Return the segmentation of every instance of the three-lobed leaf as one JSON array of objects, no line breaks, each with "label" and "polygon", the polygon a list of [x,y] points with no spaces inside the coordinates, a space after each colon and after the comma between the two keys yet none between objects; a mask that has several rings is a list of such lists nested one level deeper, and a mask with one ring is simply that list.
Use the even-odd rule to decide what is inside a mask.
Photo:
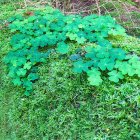
[{"label": "three-lobed leaf", "polygon": [[109,77],[109,80],[115,82],[115,83],[119,82],[119,80],[124,78],[123,74],[122,73],[115,70],[112,71],[108,73]]},{"label": "three-lobed leaf", "polygon": [[87,71],[88,79],[88,80],[90,84],[90,85],[99,86],[102,82],[101,75],[100,71],[95,68],[90,69],[92,70]]}]

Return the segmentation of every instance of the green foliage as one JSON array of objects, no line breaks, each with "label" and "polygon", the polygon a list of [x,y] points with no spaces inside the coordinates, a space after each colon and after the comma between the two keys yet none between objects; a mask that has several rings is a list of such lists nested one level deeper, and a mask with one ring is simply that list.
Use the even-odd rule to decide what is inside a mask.
[{"label": "green foliage", "polygon": [[[66,54],[70,54],[74,51],[70,49],[69,43],[77,43],[77,45],[84,45],[87,43],[95,43],[101,47],[88,53],[86,53],[86,57],[92,59],[85,63],[82,59],[74,63],[74,71],[79,73],[86,72],[92,67],[98,68],[103,71],[107,70],[111,71],[116,63],[116,59],[121,61],[125,59],[125,52],[120,49],[115,49],[111,48],[112,46],[111,42],[108,40],[110,36],[125,36],[125,29],[116,23],[114,19],[109,16],[103,16],[91,15],[84,17],[77,15],[65,15],[61,12],[52,8],[47,6],[43,11],[34,11],[33,15],[29,16],[25,15],[17,15],[9,19],[10,24],[9,27],[14,34],[11,40],[12,49],[5,58],[5,62],[8,66],[9,70],[9,75],[13,80],[14,85],[21,85],[25,88],[27,96],[32,90],[32,83],[38,79],[36,78],[32,78],[32,75],[35,75],[37,70],[38,69],[34,70],[39,63],[46,62],[50,55],[51,54],[56,52],[62,55]],[[99,75],[97,77],[97,83],[92,80],[93,75],[89,77],[90,82],[93,85],[98,85],[102,81]],[[93,56],[95,52],[95,58]]]},{"label": "green foliage", "polygon": [[97,69],[93,68],[91,70],[87,71],[87,75],[89,76],[88,81],[89,81],[91,85],[99,86],[100,84],[101,82],[102,84],[102,80],[100,76],[101,74]]},{"label": "green foliage", "polygon": [[85,72],[87,71],[89,66],[90,66],[90,63],[84,63],[82,62],[84,61],[80,60],[74,63],[74,67],[73,71],[78,73],[82,73],[82,71],[86,71]]},{"label": "green foliage", "polygon": [[123,79],[124,78],[121,72],[118,72],[115,70],[112,71],[107,74],[110,76],[109,79],[110,81],[117,82],[120,80],[118,79]]},{"label": "green foliage", "polygon": [[0,0],[0,4],[3,4],[16,2],[23,2],[23,0]]},{"label": "green foliage", "polygon": [[[129,140],[133,139],[139,140],[140,136],[139,132],[140,126],[140,119],[139,121],[140,113],[140,97],[139,93],[140,81],[135,78],[127,79],[123,84],[119,83],[116,85],[111,84],[108,80],[104,79],[103,84],[98,87],[89,86],[86,80],[84,75],[75,75],[72,71],[70,61],[66,58],[60,59],[59,56],[54,55],[44,64],[39,66],[38,75],[40,75],[40,80],[34,84],[34,89],[32,96],[27,97],[21,94],[13,94],[10,104],[11,108],[8,114],[8,118],[12,132],[14,133],[16,138],[24,140],[29,139],[39,140],[41,139],[64,140],[70,139],[75,140],[86,140],[95,139],[99,140],[103,139],[112,140],[123,140],[127,139]],[[101,73],[95,69],[90,70],[87,75],[96,75],[96,79]]]},{"label": "green foliage", "polygon": [[140,74],[140,64],[139,57],[134,55],[135,56],[125,54],[127,53],[120,48],[105,47],[95,46],[88,46],[82,51],[84,52],[85,50],[85,54],[82,59],[83,60],[79,60],[73,63],[74,67],[73,71],[79,73],[86,72],[88,76],[88,81],[89,81],[91,85],[99,86],[102,82],[101,73],[104,74],[108,73],[109,77],[109,80],[115,82],[119,82],[119,80],[124,78],[124,74],[125,75],[133,76],[136,75],[139,77],[140,77],[139,72]]},{"label": "green foliage", "polygon": [[61,43],[62,42],[58,43],[57,48],[58,49],[56,49],[58,53],[64,54],[68,53],[69,49],[69,46],[65,43],[63,42]]},{"label": "green foliage", "polygon": [[[30,98],[23,95],[24,90],[20,87],[15,87],[10,81],[10,79],[7,74],[7,66],[0,60],[0,69],[1,74],[0,79],[1,86],[0,91],[0,140],[38,140],[42,139],[47,140],[47,139],[56,140],[65,140],[69,139],[74,140],[90,140],[92,139],[101,140],[105,139],[110,140],[139,140],[140,138],[140,97],[139,93],[140,85],[140,80],[138,80],[136,76],[131,77],[127,77],[123,83],[112,84],[107,80],[103,78],[103,84],[95,88],[94,86],[89,86],[85,79],[86,75],[73,74],[70,61],[65,57],[55,57],[51,56],[48,63],[47,62],[42,65],[37,65],[31,70],[38,75],[27,76],[37,79],[39,74],[39,81],[34,82],[34,90]],[[124,37],[120,36],[110,41],[116,47],[120,46],[124,49],[134,54],[140,54],[140,39],[129,36]],[[10,49],[9,40],[12,35],[7,28],[0,30],[0,37],[2,41],[0,41],[0,58],[1,60],[7,54]],[[15,15],[14,10],[14,6],[10,5],[1,7],[3,7],[1,18],[6,19],[8,16]],[[70,60],[75,61],[81,58],[81,54],[73,54],[69,56]],[[79,47],[81,45],[74,44],[73,46]],[[43,52],[44,47],[39,50]],[[15,11],[20,12],[23,10],[15,10]],[[77,49],[77,53],[82,49]],[[39,67],[37,71],[35,68]],[[120,38],[119,42],[117,38]]]}]

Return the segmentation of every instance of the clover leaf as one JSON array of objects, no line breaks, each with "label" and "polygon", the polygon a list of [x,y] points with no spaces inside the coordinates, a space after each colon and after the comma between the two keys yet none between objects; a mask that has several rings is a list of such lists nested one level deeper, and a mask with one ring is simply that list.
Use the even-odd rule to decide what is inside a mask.
[{"label": "clover leaf", "polygon": [[66,43],[62,42],[60,43],[58,43],[56,50],[58,53],[65,54],[69,51],[69,47]]},{"label": "clover leaf", "polygon": [[78,38],[77,34],[68,32],[66,35],[68,37],[69,37],[70,40],[76,40]]},{"label": "clover leaf", "polygon": [[27,90],[23,93],[27,96],[29,96],[31,92],[28,90]]},{"label": "clover leaf", "polygon": [[140,64],[135,71],[135,72],[138,76],[139,78],[140,76]]},{"label": "clover leaf", "polygon": [[81,44],[85,43],[86,39],[83,37],[79,38],[78,36],[76,39],[76,41],[80,44]]},{"label": "clover leaf", "polygon": [[91,70],[88,70],[87,73],[88,76],[95,75],[96,76],[100,76],[101,74],[101,73],[98,69],[94,68],[91,68]]},{"label": "clover leaf", "polygon": [[101,75],[100,77],[101,73],[95,68],[90,69],[92,70],[87,71],[88,79],[88,80],[90,83],[90,85],[99,86],[102,82]]},{"label": "clover leaf", "polygon": [[87,58],[94,59],[95,57],[95,52],[88,52],[90,53],[86,53],[85,56]]},{"label": "clover leaf", "polygon": [[17,60],[18,66],[21,66],[25,64],[26,62],[26,58],[22,57],[23,58],[18,58],[18,62]]},{"label": "clover leaf", "polygon": [[23,68],[29,70],[31,68],[32,64],[31,62],[26,62],[28,63],[25,63]]},{"label": "clover leaf", "polygon": [[89,62],[85,63],[82,61],[84,60],[78,60],[80,61],[74,62],[73,66],[74,65],[73,71],[77,73],[82,73],[83,71],[87,72],[89,67],[91,66],[91,63],[87,63]]},{"label": "clover leaf", "polygon": [[98,67],[100,60],[101,59],[99,59],[95,57],[96,58],[92,58],[93,65],[94,67]]},{"label": "clover leaf", "polygon": [[8,76],[12,78],[16,77],[15,71],[14,70],[10,70],[8,74]]},{"label": "clover leaf", "polygon": [[130,56],[128,61],[130,64],[134,64],[138,62],[139,62],[139,57],[135,55],[134,56]]},{"label": "clover leaf", "polygon": [[17,74],[19,76],[25,76],[27,71],[23,68],[19,68],[21,69],[18,69]]},{"label": "clover leaf", "polygon": [[123,79],[124,77],[121,72],[119,72],[115,70],[112,71],[108,73],[109,77],[110,75],[109,80],[112,81],[116,83],[119,82],[119,79]]},{"label": "clover leaf", "polygon": [[13,81],[14,85],[19,86],[23,83],[21,82],[20,78],[15,78],[17,79],[13,79]]},{"label": "clover leaf", "polygon": [[112,46],[111,42],[107,41],[109,40],[101,39],[102,40],[98,39],[98,43],[97,44],[103,47],[112,47]]},{"label": "clover leaf", "polygon": [[94,52],[95,48],[92,46],[86,46],[85,49],[85,51],[89,53],[90,52]]},{"label": "clover leaf", "polygon": [[[132,75],[136,74],[136,70],[131,66],[125,68],[128,70],[128,75],[130,76],[134,76]],[[137,70],[138,70],[138,69],[137,68]]]},{"label": "clover leaf", "polygon": [[100,60],[99,65],[98,63],[99,68],[103,71],[107,69],[110,70],[112,70],[114,67],[114,61],[111,60],[107,58]]},{"label": "clover leaf", "polygon": [[114,48],[110,50],[111,56],[113,58],[119,60],[124,60],[126,57],[126,52],[120,48]]},{"label": "clover leaf", "polygon": [[95,58],[96,53],[95,52],[95,48],[92,47],[94,46],[87,46],[86,48],[85,46],[85,50],[87,53],[85,55],[86,58],[90,58],[91,59]]},{"label": "clover leaf", "polygon": [[79,24],[78,27],[82,29],[83,28],[84,28],[86,27],[82,24]]},{"label": "clover leaf", "polygon": [[92,75],[88,77],[88,81],[90,82],[90,85],[97,86],[99,86],[102,82],[102,80],[100,76],[96,76]]},{"label": "clover leaf", "polygon": [[130,66],[127,62],[117,61],[116,60],[115,68],[118,68],[122,73],[124,75],[128,73],[128,69],[126,69]]},{"label": "clover leaf", "polygon": [[115,67],[119,69],[119,72],[120,70],[123,75],[128,74],[130,76],[134,76],[132,75],[136,74],[136,70],[134,69],[132,65],[131,65],[127,62],[125,62],[117,61],[115,65]]},{"label": "clover leaf", "polygon": [[25,90],[30,90],[28,91],[32,90],[32,84],[33,84],[29,79],[25,78],[23,80],[23,86],[27,89]]},{"label": "clover leaf", "polygon": [[110,56],[109,52],[101,49],[97,51],[96,56],[98,58],[108,58]]},{"label": "clover leaf", "polygon": [[28,76],[28,79],[32,81],[36,80],[40,77],[38,75],[34,73],[30,73]]}]

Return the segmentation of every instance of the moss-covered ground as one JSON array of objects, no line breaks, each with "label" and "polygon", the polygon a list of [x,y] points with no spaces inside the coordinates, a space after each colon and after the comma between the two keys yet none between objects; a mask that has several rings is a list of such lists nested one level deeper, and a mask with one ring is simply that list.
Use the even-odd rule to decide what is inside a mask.
[{"label": "moss-covered ground", "polygon": [[[23,89],[13,85],[7,75],[7,68],[2,60],[10,49],[9,41],[12,35],[6,27],[2,25],[0,31],[0,140],[140,140],[140,80],[134,77],[132,78],[127,78],[117,84],[112,83],[105,79],[104,83],[100,87],[96,88],[89,85],[82,76],[74,75],[71,69],[71,65],[68,60],[62,59],[64,60],[58,59],[58,56],[53,56],[47,63],[40,66],[38,71],[40,78],[34,85],[34,92],[31,96],[27,97],[23,94]],[[140,39],[129,36],[123,39],[112,40],[114,45],[122,47],[126,50],[140,55]],[[2,22],[11,16],[20,11],[18,6],[14,6],[10,3],[4,5],[0,5],[0,19]]]}]

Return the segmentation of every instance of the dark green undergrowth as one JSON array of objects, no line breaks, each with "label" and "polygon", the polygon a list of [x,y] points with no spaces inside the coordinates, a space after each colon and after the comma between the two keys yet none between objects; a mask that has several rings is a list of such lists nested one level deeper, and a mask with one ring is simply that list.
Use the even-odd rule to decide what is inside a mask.
[{"label": "dark green undergrowth", "polygon": [[[10,46],[9,42],[12,35],[7,28],[3,28],[0,32],[0,73],[1,71],[0,82],[1,87],[0,90],[0,111],[1,109],[0,118],[0,139],[3,140],[87,140],[126,140],[140,140],[140,136],[139,132],[140,128],[140,81],[136,76],[132,77],[127,77],[116,84],[115,84],[107,79],[103,79],[104,83],[98,87],[94,87],[89,84],[86,79],[86,75],[75,75],[71,69],[72,65],[70,60],[63,58],[65,57],[60,58],[55,52],[50,59],[48,59],[46,63],[40,65],[37,73],[40,78],[33,85],[33,91],[32,95],[28,97],[23,94],[24,90],[23,88],[14,86],[7,75],[7,68],[2,59],[10,51]],[[127,36],[124,38],[116,38],[110,39],[114,47],[121,47],[125,50],[135,54],[140,55],[140,40],[133,37]],[[9,11],[5,13],[3,19],[4,19],[13,14]]]},{"label": "dark green undergrowth", "polygon": [[[108,77],[109,80],[116,83],[128,76],[136,76],[140,77],[140,63],[139,58],[136,53],[134,56],[130,54],[118,46],[114,48],[109,39],[114,37],[114,39],[118,36],[122,38],[126,36],[125,29],[117,23],[117,21],[110,16],[99,16],[95,14],[90,15],[86,16],[76,15],[66,15],[57,9],[47,6],[46,8],[42,8],[42,10],[33,10],[31,15],[27,15],[27,13],[19,14],[12,17],[8,20],[9,27],[10,31],[14,34],[11,39],[10,44],[12,48],[4,59],[4,61],[8,67],[8,74],[15,86],[22,86],[25,90],[24,94],[29,95],[33,92],[33,83],[37,81],[39,77],[36,73],[38,64],[45,63],[47,59],[50,59],[52,54],[56,53],[60,55],[60,58],[66,59],[70,58],[73,64],[73,72],[80,74],[87,73],[87,78],[90,84],[94,86],[98,86],[102,84],[105,77]],[[74,48],[69,44],[73,44]]]},{"label": "dark green undergrowth", "polygon": [[8,114],[9,117],[10,127],[15,129],[12,130],[17,138],[26,139],[33,139],[38,140],[42,139],[46,140],[51,139],[55,140],[58,139],[69,139],[76,140],[95,139],[99,140],[103,139],[112,140],[129,140],[134,139],[139,140],[140,138],[139,132],[140,126],[140,114],[139,110],[140,104],[140,100],[139,89],[140,83],[136,78],[130,79],[126,79],[121,83],[115,85],[107,81],[104,84],[97,88],[95,88],[86,83],[84,76],[74,75],[70,68],[71,67],[67,60],[59,60],[56,56],[44,65],[40,66],[39,70],[40,80],[34,84],[34,93],[31,97],[26,97],[22,95],[14,94],[11,104],[11,109]]},{"label": "dark green undergrowth", "polygon": [[[29,139],[40,140],[40,139],[44,140],[53,139],[51,140],[62,139],[70,139],[74,140],[95,139],[100,140],[104,139],[111,140],[130,140],[134,139],[139,140],[140,138],[139,132],[140,126],[140,119],[139,121],[140,114],[139,110],[140,106],[140,80],[133,78],[128,78],[124,80],[118,84],[113,84],[107,80],[104,84],[97,88],[89,85],[85,80],[85,76],[75,75],[70,68],[72,67],[69,61],[64,59],[60,59],[58,55],[54,54],[51,59],[44,64],[39,67],[38,73],[40,77],[39,81],[34,84],[34,93],[29,97],[23,96],[23,90],[13,87],[4,72],[2,78],[6,77],[3,81],[3,94],[7,94],[11,98],[5,102],[11,106],[7,108],[6,119],[6,129],[5,127],[6,135],[10,136],[3,139],[11,139],[24,140]],[[136,47],[135,43],[132,45],[130,42],[130,46],[124,45],[124,49],[131,49],[134,44],[133,52],[137,52],[139,47],[140,46]],[[132,37],[128,37],[127,40],[129,42],[133,41],[131,40],[139,41]],[[116,40],[115,44],[122,44],[121,41],[117,42]]]}]

